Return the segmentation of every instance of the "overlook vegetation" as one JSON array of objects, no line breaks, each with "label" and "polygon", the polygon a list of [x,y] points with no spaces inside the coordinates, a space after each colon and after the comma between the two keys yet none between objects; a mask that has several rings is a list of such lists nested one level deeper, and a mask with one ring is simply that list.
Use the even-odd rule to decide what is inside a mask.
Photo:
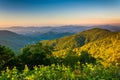
[{"label": "overlook vegetation", "polygon": [[57,80],[70,80],[68,79],[75,80],[98,80],[102,79],[109,80],[119,80],[120,78],[120,33],[118,32],[112,32],[107,30],[95,28],[90,30],[84,31],[74,35],[52,40],[42,41],[35,44],[29,45],[21,49],[21,53],[14,56],[14,52],[10,49],[6,47],[1,45],[0,48],[0,72],[1,70],[0,79],[3,80],[8,80],[8,79],[12,80],[16,80],[20,79],[25,80],[52,80],[50,79]]}]

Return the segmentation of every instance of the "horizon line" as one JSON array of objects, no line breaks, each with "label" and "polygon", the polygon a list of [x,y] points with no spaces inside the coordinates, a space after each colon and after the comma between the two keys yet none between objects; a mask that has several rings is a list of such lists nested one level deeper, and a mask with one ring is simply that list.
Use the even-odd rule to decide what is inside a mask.
[{"label": "horizon line", "polygon": [[7,26],[0,26],[0,28],[7,28],[20,27],[56,27],[69,26],[89,26],[87,27],[94,26],[103,25],[107,25],[120,26],[120,23],[114,23],[112,24],[69,24],[57,25],[27,25],[29,26],[25,25],[19,25]]}]

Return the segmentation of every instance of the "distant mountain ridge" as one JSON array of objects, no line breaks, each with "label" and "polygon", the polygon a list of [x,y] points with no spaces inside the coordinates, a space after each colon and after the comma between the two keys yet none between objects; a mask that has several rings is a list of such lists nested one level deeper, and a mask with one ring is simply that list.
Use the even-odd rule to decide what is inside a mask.
[{"label": "distant mountain ridge", "polygon": [[58,32],[54,32],[50,31],[52,32],[42,33],[42,34],[38,32],[38,33],[31,34],[27,35],[27,36],[38,39],[38,41],[43,40],[50,40],[60,38],[66,36],[68,36],[74,34],[74,33],[65,32],[61,33]]},{"label": "distant mountain ridge", "polygon": [[71,33],[75,33],[90,29],[92,29],[90,27],[82,26],[75,26],[69,25],[71,26],[65,26],[53,27],[49,26],[51,27],[47,26],[49,27],[15,27],[5,28],[5,30],[7,30],[20,34],[24,34],[24,35],[38,33],[42,34],[45,33],[52,32],[63,33],[67,32]]},{"label": "distant mountain ridge", "polygon": [[34,34],[38,33],[41,34],[50,32],[65,33],[65,32],[72,33],[76,33],[84,31],[89,29],[96,28],[106,29],[111,31],[120,32],[120,26],[118,25],[102,25],[88,26],[73,25],[67,25],[63,26],[56,26],[58,27],[54,26],[55,27],[51,26],[47,26],[43,27],[45,26],[41,27],[43,26],[39,27],[33,27],[35,26],[31,27],[33,26],[29,27],[25,27],[19,26],[14,27],[4,28],[4,30],[8,30],[14,32],[18,34],[28,35],[29,34]]},{"label": "distant mountain ridge", "polygon": [[[32,44],[38,42],[42,40],[51,40],[49,41],[42,41],[42,43],[52,46],[53,46],[57,49],[55,50],[70,48],[74,48],[80,46],[82,46],[92,41],[99,40],[97,39],[103,38],[110,35],[115,34],[115,32],[119,32],[120,31],[120,27],[118,26],[103,25],[95,26],[82,26],[70,25],[66,25],[68,26],[54,27],[48,27],[50,26],[46,27],[15,27],[5,28],[5,30],[0,30],[0,44],[3,45],[10,47],[15,50],[21,50],[19,49],[25,46],[25,45]],[[101,29],[98,29],[99,28]],[[104,30],[105,29],[107,30]],[[109,31],[110,30],[112,31]],[[62,46],[59,46],[60,45]]]}]

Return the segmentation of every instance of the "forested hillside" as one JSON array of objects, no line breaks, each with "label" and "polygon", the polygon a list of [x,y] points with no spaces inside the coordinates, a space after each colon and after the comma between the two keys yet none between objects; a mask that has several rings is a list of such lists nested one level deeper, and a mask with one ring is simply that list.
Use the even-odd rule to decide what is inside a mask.
[{"label": "forested hillside", "polygon": [[[88,44],[83,45],[82,47],[78,47],[74,49],[71,50],[74,51],[75,54],[73,55],[77,55],[80,56],[82,52],[82,51],[86,51],[90,54],[96,59],[97,59],[97,62],[99,62],[105,66],[107,66],[111,64],[114,65],[120,65],[120,33],[113,33],[113,34],[105,38],[98,40],[93,41],[88,43]],[[57,57],[62,57],[67,55],[69,49],[63,49],[65,50],[61,50],[53,52],[53,55]]]},{"label": "forested hillside", "polygon": [[107,37],[107,38],[101,40],[93,41],[95,42],[90,42],[90,43],[85,45],[80,48],[77,48],[75,49],[77,53],[78,52],[79,55],[81,50],[82,51],[86,50],[91,54],[97,59],[99,60],[100,59],[106,67],[108,64],[118,65],[119,64],[120,66],[120,33],[118,33],[113,35]]},{"label": "forested hillside", "polygon": [[71,36],[67,36],[62,38],[51,40],[40,41],[44,44],[42,45],[47,45],[51,46],[55,48],[55,50],[58,50],[70,48],[72,49],[78,47],[80,47],[90,42],[98,40],[103,39],[109,36],[116,34],[116,32],[112,32],[108,30],[96,28],[88,30],[87,30],[79,33]]}]

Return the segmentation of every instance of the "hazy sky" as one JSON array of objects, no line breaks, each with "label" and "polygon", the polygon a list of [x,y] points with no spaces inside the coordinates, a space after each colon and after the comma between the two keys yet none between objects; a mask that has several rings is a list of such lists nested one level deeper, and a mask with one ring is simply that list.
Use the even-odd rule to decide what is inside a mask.
[{"label": "hazy sky", "polygon": [[0,0],[0,27],[18,26],[34,26],[51,25],[68,25],[75,24],[80,25],[97,24],[111,24],[120,23],[120,0]]}]

